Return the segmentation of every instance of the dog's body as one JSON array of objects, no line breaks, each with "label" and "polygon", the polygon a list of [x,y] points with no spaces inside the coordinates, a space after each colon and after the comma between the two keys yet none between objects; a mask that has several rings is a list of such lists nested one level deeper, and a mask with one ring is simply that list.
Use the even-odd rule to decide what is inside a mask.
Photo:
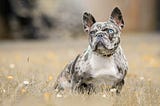
[{"label": "dog's body", "polygon": [[118,94],[124,84],[124,79],[128,69],[128,64],[121,47],[120,44],[120,36],[121,28],[122,30],[124,24],[123,20],[122,15],[119,9],[116,7],[113,11],[110,18],[107,22],[96,22],[94,18],[91,14],[87,13],[84,13],[83,18],[83,23],[85,31],[89,34],[89,45],[86,51],[76,57],[77,58],[65,67],[65,68],[59,76],[55,84],[55,88],[59,91],[66,89],[68,89],[72,91],[77,91],[83,93],[85,91],[89,92],[97,90],[95,89],[102,86],[100,85],[104,85],[107,86],[111,88],[115,88]]}]

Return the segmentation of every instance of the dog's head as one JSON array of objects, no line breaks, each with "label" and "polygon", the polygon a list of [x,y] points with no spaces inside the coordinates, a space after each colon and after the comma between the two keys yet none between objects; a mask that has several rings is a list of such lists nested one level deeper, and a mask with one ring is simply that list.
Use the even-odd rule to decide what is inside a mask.
[{"label": "dog's head", "polygon": [[85,33],[86,31],[89,35],[89,43],[91,48],[93,52],[95,52],[104,56],[109,56],[113,54],[119,45],[120,41],[120,35],[121,31],[124,26],[124,23],[122,15],[120,10],[117,6],[116,8],[114,8],[108,21],[104,22],[96,22],[95,18],[89,13],[85,12],[83,15],[83,22]]}]

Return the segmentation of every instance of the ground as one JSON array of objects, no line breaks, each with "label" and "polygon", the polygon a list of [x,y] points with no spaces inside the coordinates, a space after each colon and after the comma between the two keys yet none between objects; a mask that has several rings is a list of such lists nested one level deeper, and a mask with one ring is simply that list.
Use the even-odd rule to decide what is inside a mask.
[{"label": "ground", "polygon": [[120,96],[116,96],[111,92],[110,94],[106,93],[102,93],[95,95],[90,96],[84,95],[73,95],[69,94],[59,97],[62,95],[55,95],[53,91],[53,86],[57,76],[67,63],[76,57],[76,55],[84,51],[88,44],[87,37],[78,38],[72,39],[53,39],[32,41],[32,40],[27,41],[25,40],[0,41],[0,106],[22,106],[36,106],[34,105],[43,106],[80,106],[84,105],[91,106],[103,106],[110,105],[115,106],[124,105],[128,106],[143,105],[147,106],[156,105],[160,105],[160,82],[159,84],[160,79],[159,74],[160,76],[160,34],[156,33],[132,33],[122,35],[121,43],[129,63],[129,68],[124,87],[122,91]]}]

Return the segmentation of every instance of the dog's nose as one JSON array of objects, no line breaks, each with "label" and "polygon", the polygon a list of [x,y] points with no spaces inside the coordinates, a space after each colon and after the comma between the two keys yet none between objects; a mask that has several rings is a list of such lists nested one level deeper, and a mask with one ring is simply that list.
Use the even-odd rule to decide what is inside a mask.
[{"label": "dog's nose", "polygon": [[97,37],[103,37],[103,34],[97,34]]}]

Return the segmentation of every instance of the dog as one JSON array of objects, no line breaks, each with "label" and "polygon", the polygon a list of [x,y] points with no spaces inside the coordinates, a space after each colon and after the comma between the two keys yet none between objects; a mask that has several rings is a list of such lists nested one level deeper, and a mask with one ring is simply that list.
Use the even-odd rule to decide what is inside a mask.
[{"label": "dog", "polygon": [[108,21],[104,22],[96,22],[95,18],[89,13],[85,12],[83,15],[83,24],[84,30],[89,36],[88,35],[89,41],[89,45],[87,49],[81,54],[77,56],[74,60],[67,65],[58,77],[55,83],[54,88],[57,92],[68,90],[74,92],[83,93],[87,92],[85,93],[97,92],[100,86],[106,86],[105,88],[106,90],[109,86],[109,90],[114,88],[116,91],[116,93],[120,93],[121,89],[124,84],[124,79],[127,73],[128,67],[128,63],[121,47],[120,42],[120,37],[121,31],[124,27],[124,23],[121,11],[118,7],[115,7],[112,12],[110,17]]}]

